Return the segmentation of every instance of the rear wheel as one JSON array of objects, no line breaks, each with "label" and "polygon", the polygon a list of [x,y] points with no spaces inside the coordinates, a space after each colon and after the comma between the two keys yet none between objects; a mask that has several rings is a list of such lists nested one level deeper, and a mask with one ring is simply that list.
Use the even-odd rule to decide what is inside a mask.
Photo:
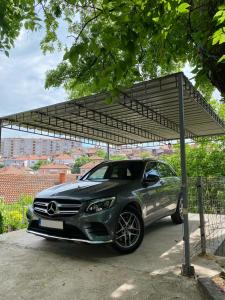
[{"label": "rear wheel", "polygon": [[175,213],[171,215],[172,222],[175,224],[182,224],[183,222],[183,199],[181,196],[180,199],[178,201],[177,207]]},{"label": "rear wheel", "polygon": [[118,218],[117,223],[115,227],[115,230],[113,246],[117,251],[123,254],[126,254],[134,252],[140,245],[143,239],[144,233],[144,226],[143,222],[142,217],[138,210],[133,207],[126,207],[120,214]]}]

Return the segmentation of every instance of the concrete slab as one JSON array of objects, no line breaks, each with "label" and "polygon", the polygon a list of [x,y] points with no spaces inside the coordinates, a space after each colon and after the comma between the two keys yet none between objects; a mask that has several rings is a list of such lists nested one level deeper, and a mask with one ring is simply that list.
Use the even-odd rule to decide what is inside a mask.
[{"label": "concrete slab", "polygon": [[[193,279],[188,279],[179,275],[183,252],[182,241],[182,226],[176,226],[171,223],[170,219],[166,218],[148,228],[142,245],[135,253],[124,256],[119,255],[107,246],[97,246],[55,241],[50,242],[38,237],[27,234],[24,230],[5,234],[0,236],[0,299],[14,300],[19,299],[47,299],[51,300],[78,299],[163,299],[190,299],[194,300],[202,299],[196,283]],[[195,231],[198,227],[198,223],[193,220],[191,228]]]}]

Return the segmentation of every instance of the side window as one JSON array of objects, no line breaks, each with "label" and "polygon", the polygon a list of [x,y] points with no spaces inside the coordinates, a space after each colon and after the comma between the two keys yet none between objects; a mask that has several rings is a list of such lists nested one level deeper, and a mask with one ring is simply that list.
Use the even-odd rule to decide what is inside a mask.
[{"label": "side window", "polygon": [[103,179],[108,168],[108,166],[104,166],[98,169],[89,176],[88,179],[90,180]]},{"label": "side window", "polygon": [[159,173],[157,169],[157,163],[155,162],[148,162],[145,170],[145,177],[147,178],[148,175],[154,175],[159,176]]},{"label": "side window", "polygon": [[158,163],[158,169],[160,176],[160,177],[164,178],[162,177],[171,177],[176,176],[175,172],[167,165],[162,163]]}]

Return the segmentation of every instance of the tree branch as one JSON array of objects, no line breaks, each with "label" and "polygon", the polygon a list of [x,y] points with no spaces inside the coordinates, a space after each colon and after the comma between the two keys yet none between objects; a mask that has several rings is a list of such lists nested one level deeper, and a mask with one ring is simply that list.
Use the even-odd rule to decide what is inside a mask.
[{"label": "tree branch", "polygon": [[76,38],[75,42],[76,44],[78,40],[84,30],[88,24],[99,17],[102,13],[103,12],[100,12],[93,17],[88,20],[82,27],[77,37]]}]

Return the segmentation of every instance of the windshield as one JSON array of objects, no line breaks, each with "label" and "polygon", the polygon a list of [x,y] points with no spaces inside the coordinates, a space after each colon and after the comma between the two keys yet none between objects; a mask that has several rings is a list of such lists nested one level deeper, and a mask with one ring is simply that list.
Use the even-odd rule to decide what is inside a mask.
[{"label": "windshield", "polygon": [[102,164],[98,166],[86,174],[82,179],[83,180],[99,181],[104,180],[112,179],[123,180],[132,180],[140,178],[142,175],[144,167],[144,162],[140,161],[122,161],[124,162],[119,161],[119,162],[108,163]]}]

